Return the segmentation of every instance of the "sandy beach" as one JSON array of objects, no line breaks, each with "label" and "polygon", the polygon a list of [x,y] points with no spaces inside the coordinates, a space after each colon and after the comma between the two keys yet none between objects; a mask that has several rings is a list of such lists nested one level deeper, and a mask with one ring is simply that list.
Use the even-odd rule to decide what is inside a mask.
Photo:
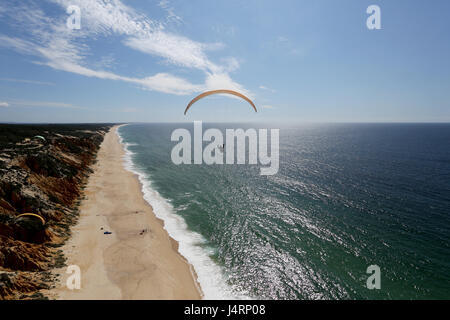
[{"label": "sandy beach", "polygon": [[124,151],[116,131],[119,127],[115,126],[107,133],[97,156],[97,162],[93,167],[94,171],[89,178],[85,193],[85,197],[81,203],[79,221],[72,229],[72,238],[62,247],[67,260],[67,265],[78,265],[81,270],[81,289],[69,290],[66,286],[66,269],[60,270],[61,280],[50,293],[50,297],[58,299],[201,299],[201,292],[192,267],[178,252],[178,243],[170,237],[163,227],[163,222],[155,216],[150,205],[144,200],[140,183],[135,175],[124,168],[123,163]]}]

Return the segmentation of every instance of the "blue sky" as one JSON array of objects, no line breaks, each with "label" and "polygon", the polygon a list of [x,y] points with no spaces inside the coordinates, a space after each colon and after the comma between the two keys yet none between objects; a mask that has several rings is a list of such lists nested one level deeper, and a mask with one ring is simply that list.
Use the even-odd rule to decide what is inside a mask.
[{"label": "blue sky", "polygon": [[[163,0],[59,0],[21,1],[3,0],[0,4],[0,122],[89,122],[232,121],[349,122],[450,122],[450,2],[445,0],[424,1],[404,0],[302,0],[279,1]],[[251,97],[260,111],[256,115],[245,101],[224,96],[214,96],[198,102],[185,117],[183,111],[188,102],[200,92],[215,89],[235,89]],[[381,30],[370,30],[366,27],[367,7],[373,3],[381,8]],[[66,25],[68,5],[78,5],[81,10],[81,30],[70,30]]]}]

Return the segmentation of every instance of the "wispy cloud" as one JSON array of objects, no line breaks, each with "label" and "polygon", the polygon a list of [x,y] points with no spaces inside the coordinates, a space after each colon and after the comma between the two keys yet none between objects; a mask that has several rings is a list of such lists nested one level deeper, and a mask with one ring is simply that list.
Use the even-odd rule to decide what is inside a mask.
[{"label": "wispy cloud", "polygon": [[273,106],[271,105],[263,105],[262,108],[267,109],[273,109]]},{"label": "wispy cloud", "polygon": [[117,63],[113,55],[112,54],[108,54],[108,55],[103,56],[97,61],[93,64],[95,68],[102,69],[110,69],[114,68]]},{"label": "wispy cloud", "polygon": [[0,45],[4,47],[8,47],[13,49],[20,53],[26,54],[33,55],[37,54],[36,48],[35,48],[33,43],[18,38],[14,38],[6,36],[0,34]]},{"label": "wispy cloud", "polygon": [[291,41],[287,38],[288,37],[283,36],[278,36],[277,39],[278,42],[283,43],[287,43]]},{"label": "wispy cloud", "polygon": [[263,85],[261,85],[260,84],[259,89],[272,92],[273,93],[274,93],[277,91],[275,90]]},{"label": "wispy cloud", "polygon": [[49,82],[39,81],[23,79],[5,78],[0,78],[0,81],[12,82],[19,83],[23,83],[41,85],[55,85],[55,83]]},{"label": "wispy cloud", "polygon": [[[35,62],[56,69],[89,77],[137,83],[144,89],[182,95],[214,88],[222,88],[233,89],[240,88],[244,90],[242,86],[231,79],[228,73],[238,68],[239,64],[236,59],[230,58],[225,67],[214,63],[208,58],[206,52],[210,50],[216,50],[224,46],[219,43],[201,43],[180,35],[175,34],[166,30],[163,22],[154,21],[118,0],[103,1],[99,0],[86,1],[78,0],[48,0],[61,6],[64,10],[70,5],[76,5],[80,7],[82,15],[82,23],[81,30],[69,30],[65,24],[66,16],[57,18],[48,18],[35,2],[25,5],[19,5],[14,8],[0,6],[4,12],[31,33],[27,38],[10,37],[0,34],[0,46],[11,48],[23,54],[35,56],[41,60]],[[85,59],[90,49],[86,44],[84,40],[93,38],[106,37],[112,35],[123,37],[122,43],[129,48],[160,58],[170,64],[186,68],[196,69],[205,72],[205,84],[194,84],[183,78],[167,73],[160,73],[142,78],[120,75],[110,71],[100,69],[96,70],[88,66]],[[163,1],[158,4],[166,10],[173,11],[167,1]]]},{"label": "wispy cloud", "polygon": [[204,51],[208,46],[208,45],[197,43],[183,37],[161,31],[157,31],[143,36],[130,37],[124,41],[124,44],[131,48],[145,53],[162,57],[169,63],[185,67],[199,69],[205,71],[217,71],[221,69],[208,59]]},{"label": "wispy cloud", "polygon": [[9,105],[9,103],[5,102],[0,102],[0,107],[8,107]]},{"label": "wispy cloud", "polygon": [[9,106],[14,107],[45,107],[54,108],[75,109],[87,109],[89,108],[78,106],[77,106],[67,103],[60,102],[42,101],[35,101],[15,100],[11,100],[8,102],[3,102],[6,103],[8,107]]},{"label": "wispy cloud", "polygon": [[300,45],[286,36],[279,36],[275,38],[262,44],[263,47],[266,48],[281,50],[284,53],[288,55],[301,57],[306,55],[308,50],[307,49],[303,43],[300,47]]},{"label": "wispy cloud", "polygon": [[175,22],[176,24],[180,24],[184,21],[183,20],[180,16],[175,13],[175,9],[171,6],[169,1],[167,0],[161,0],[158,5],[167,12],[166,22]]},{"label": "wispy cloud", "polygon": [[227,72],[232,72],[240,68],[240,64],[239,60],[234,57],[225,57],[227,58],[223,58],[222,61],[224,66],[223,70]]}]

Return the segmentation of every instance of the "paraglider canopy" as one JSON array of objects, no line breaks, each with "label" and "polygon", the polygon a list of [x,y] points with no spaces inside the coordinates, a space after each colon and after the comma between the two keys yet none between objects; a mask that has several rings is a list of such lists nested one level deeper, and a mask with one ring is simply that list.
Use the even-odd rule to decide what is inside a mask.
[{"label": "paraglider canopy", "polygon": [[45,225],[45,221],[43,217],[37,214],[31,213],[24,213],[19,215],[18,214],[17,218],[22,217],[31,217],[38,218],[42,223],[42,225]]},{"label": "paraglider canopy", "polygon": [[257,111],[256,107],[254,104],[251,100],[242,94],[238,92],[232,90],[220,89],[222,90],[218,90],[208,91],[203,93],[194,98],[187,106],[184,112],[184,116],[192,105],[199,100],[210,95],[219,94],[228,94],[236,96],[241,98],[245,100],[252,106],[256,113]]},{"label": "paraglider canopy", "polygon": [[40,139],[41,140],[45,142],[46,142],[46,140],[43,136],[37,135],[32,138],[35,138]]}]

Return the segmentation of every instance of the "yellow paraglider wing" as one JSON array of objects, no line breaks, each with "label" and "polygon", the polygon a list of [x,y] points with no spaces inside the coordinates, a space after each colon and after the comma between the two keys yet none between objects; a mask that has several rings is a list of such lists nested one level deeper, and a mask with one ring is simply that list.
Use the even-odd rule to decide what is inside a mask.
[{"label": "yellow paraglider wing", "polygon": [[257,111],[256,107],[254,104],[251,100],[242,94],[238,92],[232,90],[228,90],[222,89],[221,90],[217,90],[209,91],[203,93],[194,98],[187,106],[184,112],[184,116],[192,105],[199,100],[210,95],[217,94],[229,94],[234,95],[241,98],[245,100],[252,106],[256,113]]},{"label": "yellow paraglider wing", "polygon": [[32,216],[36,217],[40,219],[43,225],[45,225],[45,221],[43,217],[37,214],[31,213],[24,213],[17,216],[17,218],[18,218],[22,216]]}]

